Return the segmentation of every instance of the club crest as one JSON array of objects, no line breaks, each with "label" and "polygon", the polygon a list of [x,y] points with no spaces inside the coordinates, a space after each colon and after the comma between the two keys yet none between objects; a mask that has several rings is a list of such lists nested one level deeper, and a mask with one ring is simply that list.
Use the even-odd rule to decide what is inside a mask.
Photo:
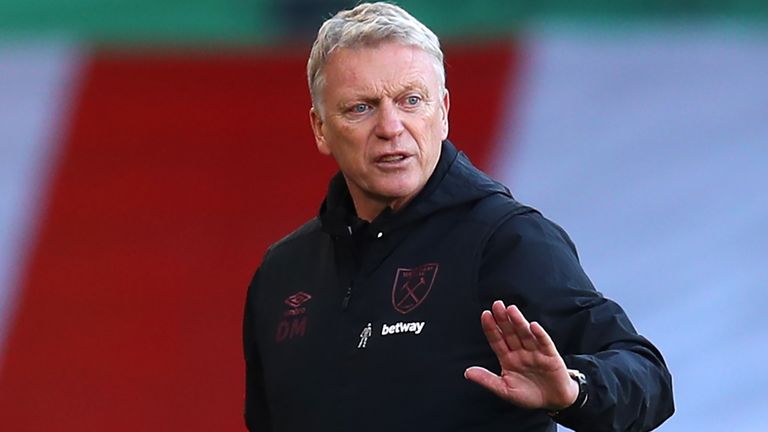
[{"label": "club crest", "polygon": [[428,263],[411,269],[403,268],[398,268],[395,278],[392,293],[392,302],[394,309],[403,314],[410,312],[421,304],[428,295],[433,285],[439,266],[437,263]]}]

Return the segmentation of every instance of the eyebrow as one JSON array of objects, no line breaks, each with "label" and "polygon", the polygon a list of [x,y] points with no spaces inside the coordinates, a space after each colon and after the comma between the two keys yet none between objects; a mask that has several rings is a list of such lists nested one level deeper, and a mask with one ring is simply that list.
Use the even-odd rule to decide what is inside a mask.
[{"label": "eyebrow", "polygon": [[[338,103],[338,108],[344,109],[357,103],[362,102],[374,104],[378,103],[383,98],[379,96],[372,97],[364,95],[363,93],[352,95],[352,96],[343,100]],[[405,86],[397,92],[397,96],[414,91],[420,91],[426,98],[430,98],[431,94],[428,87],[422,83],[416,83]]]}]

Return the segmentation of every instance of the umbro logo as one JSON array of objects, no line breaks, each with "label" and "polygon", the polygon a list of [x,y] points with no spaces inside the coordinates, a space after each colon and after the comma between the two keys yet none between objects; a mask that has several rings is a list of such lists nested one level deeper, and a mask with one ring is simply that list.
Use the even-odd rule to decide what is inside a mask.
[{"label": "umbro logo", "polygon": [[313,297],[311,295],[302,291],[300,291],[285,299],[284,303],[291,307],[295,308],[299,307]]}]

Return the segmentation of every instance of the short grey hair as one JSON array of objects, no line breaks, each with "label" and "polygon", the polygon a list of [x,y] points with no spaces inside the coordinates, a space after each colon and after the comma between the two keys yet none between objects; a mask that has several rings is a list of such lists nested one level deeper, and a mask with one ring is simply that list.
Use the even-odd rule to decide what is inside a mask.
[{"label": "short grey hair", "polygon": [[321,92],[325,82],[323,70],[330,54],[338,48],[374,47],[383,42],[396,42],[421,49],[433,58],[440,85],[442,95],[445,95],[445,79],[444,58],[438,38],[431,30],[399,6],[384,1],[374,3],[363,3],[349,10],[342,10],[324,22],[320,29],[312,47],[307,66],[308,82],[313,105],[316,109],[321,110]]}]

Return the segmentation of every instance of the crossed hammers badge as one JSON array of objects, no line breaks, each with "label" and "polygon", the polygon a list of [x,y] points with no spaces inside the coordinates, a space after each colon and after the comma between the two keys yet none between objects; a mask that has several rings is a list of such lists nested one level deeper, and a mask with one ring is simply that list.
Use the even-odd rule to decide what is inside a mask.
[{"label": "crossed hammers badge", "polygon": [[398,268],[395,279],[392,292],[392,302],[394,309],[403,314],[410,312],[422,303],[429,293],[433,285],[439,266],[437,263],[427,263],[411,269],[403,268]]}]

